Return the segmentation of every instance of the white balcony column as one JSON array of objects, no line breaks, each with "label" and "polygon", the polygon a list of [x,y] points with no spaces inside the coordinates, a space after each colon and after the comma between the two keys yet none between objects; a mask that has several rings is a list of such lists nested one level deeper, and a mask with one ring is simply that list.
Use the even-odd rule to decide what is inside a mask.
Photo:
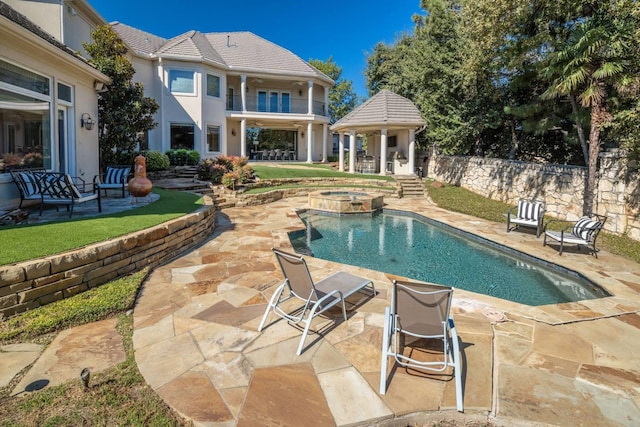
[{"label": "white balcony column", "polygon": [[246,119],[243,118],[241,121],[241,125],[240,129],[241,135],[241,157],[246,157],[247,155],[246,132]]},{"label": "white balcony column", "polygon": [[357,153],[356,146],[356,135],[355,130],[351,129],[350,131],[349,138],[349,173],[355,173],[355,162]]},{"label": "white balcony column", "polygon": [[241,89],[241,95],[242,111],[245,112],[247,111],[247,101],[246,97],[247,91],[246,79],[246,75],[241,75],[241,86],[240,91]]},{"label": "white balcony column", "polygon": [[344,172],[344,145],[345,133],[340,131],[339,136],[339,170],[340,172]]},{"label": "white balcony column", "polygon": [[309,80],[308,85],[308,113],[306,113],[310,115],[313,114],[313,90],[314,82],[311,80]]},{"label": "white balcony column", "polygon": [[388,143],[387,138],[387,129],[381,129],[381,141],[380,164],[380,175],[386,175],[387,152],[387,147]]},{"label": "white balcony column", "polygon": [[410,128],[409,133],[409,143],[408,164],[410,173],[414,173],[415,169],[415,130]]},{"label": "white balcony column", "polygon": [[329,117],[329,89],[331,89],[327,86],[325,86],[324,89],[324,104],[323,108],[324,112],[324,116]]},{"label": "white balcony column", "polygon": [[313,147],[314,143],[313,132],[313,123],[310,121],[307,126],[307,163],[312,163],[313,161]]},{"label": "white balcony column", "polygon": [[327,162],[327,155],[328,135],[328,124],[324,123],[326,124],[323,124],[323,133],[322,158],[322,162],[325,163]]}]

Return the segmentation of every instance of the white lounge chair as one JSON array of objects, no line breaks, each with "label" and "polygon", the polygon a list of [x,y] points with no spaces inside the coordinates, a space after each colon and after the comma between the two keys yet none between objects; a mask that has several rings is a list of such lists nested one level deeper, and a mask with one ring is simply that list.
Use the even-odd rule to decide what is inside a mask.
[{"label": "white lounge chair", "polygon": [[539,237],[542,231],[545,208],[545,202],[540,201],[521,199],[516,207],[511,208],[507,213],[507,232],[516,229],[520,226],[531,227],[536,229],[536,237]]},{"label": "white lounge chair", "polygon": [[[382,359],[380,375],[380,394],[385,394],[387,387],[387,370],[388,358],[392,356],[398,365],[424,371],[443,372],[452,366],[455,380],[457,411],[463,412],[462,378],[458,339],[454,322],[449,313],[454,289],[450,287],[414,282],[393,280],[391,306],[385,309],[382,352]],[[442,340],[442,348],[435,349],[423,347],[424,339]],[[414,352],[434,354],[437,357],[419,358],[413,357]]]},{"label": "white lounge chair", "polygon": [[567,226],[560,231],[548,230],[550,224],[559,221],[551,221],[545,225],[543,246],[547,246],[547,237],[560,243],[559,251],[559,255],[562,255],[565,244],[575,244],[579,246],[586,246],[597,258],[596,240],[606,221],[607,217],[599,215],[594,215],[591,217],[585,216],[581,218],[573,224]]},{"label": "white lounge chair", "polygon": [[[268,316],[271,311],[275,314],[295,324],[302,323],[305,327],[296,354],[300,355],[313,318],[331,308],[341,302],[344,320],[347,321],[345,299],[355,293],[362,290],[369,285],[375,297],[375,288],[373,282],[369,279],[360,277],[344,272],[338,272],[314,284],[305,261],[301,256],[290,254],[274,248],[273,251],[284,275],[284,282],[279,286],[269,302],[257,331],[262,331]],[[280,305],[294,296],[304,303],[303,307],[289,312],[284,311]],[[287,295],[283,295],[286,288],[288,291]]]}]

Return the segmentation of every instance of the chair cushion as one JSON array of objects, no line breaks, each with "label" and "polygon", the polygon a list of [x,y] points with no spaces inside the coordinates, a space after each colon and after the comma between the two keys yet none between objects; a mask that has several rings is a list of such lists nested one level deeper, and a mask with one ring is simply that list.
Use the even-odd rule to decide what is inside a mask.
[{"label": "chair cushion", "polygon": [[572,231],[573,234],[587,241],[590,241],[595,231],[602,227],[602,222],[598,221],[585,216],[579,219],[575,224]]},{"label": "chair cushion", "polygon": [[120,168],[116,168],[107,166],[107,169],[105,175],[104,183],[109,184],[121,184],[125,181],[127,176],[131,172],[129,167]]},{"label": "chair cushion", "polygon": [[540,219],[543,206],[543,204],[538,202],[532,202],[525,200],[520,200],[518,203],[518,208],[517,217],[522,219],[538,221]]}]

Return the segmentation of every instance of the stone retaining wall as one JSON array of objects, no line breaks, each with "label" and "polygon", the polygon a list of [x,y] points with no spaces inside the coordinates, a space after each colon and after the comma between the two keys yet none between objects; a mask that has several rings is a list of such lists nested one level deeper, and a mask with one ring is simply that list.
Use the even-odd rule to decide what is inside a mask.
[{"label": "stone retaining wall", "polygon": [[[587,169],[583,167],[549,164],[539,164],[488,158],[436,155],[428,159],[427,177],[439,181],[463,187],[489,198],[515,205],[520,198],[529,198],[545,200],[548,214],[559,219],[573,221],[582,216]],[[637,168],[627,163],[623,154],[619,152],[601,153],[598,186],[595,198],[595,213],[608,216],[605,230],[617,234],[626,234],[633,239],[640,240],[640,192]]]},{"label": "stone retaining wall", "polygon": [[147,267],[155,267],[193,248],[209,237],[215,229],[215,207],[208,205],[202,207],[193,213],[144,230],[56,255],[9,265],[0,266],[0,319],[68,297]]},{"label": "stone retaining wall", "polygon": [[[288,179],[274,179],[249,185],[247,188],[257,188],[272,187],[284,185],[321,185],[330,187],[333,184],[344,186],[349,185],[349,191],[377,192],[385,194],[385,196],[395,197],[399,197],[399,187],[397,183],[392,181],[361,179],[329,178],[292,178]],[[288,197],[306,196],[310,192],[314,192],[322,190],[322,188],[300,188],[275,189],[265,193],[253,194],[235,193],[236,200],[236,206],[254,206],[273,202]]]}]

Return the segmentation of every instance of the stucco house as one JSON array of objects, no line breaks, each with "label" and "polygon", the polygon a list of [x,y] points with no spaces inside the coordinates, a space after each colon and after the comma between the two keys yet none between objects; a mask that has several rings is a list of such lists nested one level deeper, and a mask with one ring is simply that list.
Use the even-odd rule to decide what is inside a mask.
[{"label": "stucco house", "polygon": [[0,160],[0,210],[8,210],[19,206],[19,194],[5,168],[20,162],[40,165],[49,170],[65,172],[89,182],[98,172],[98,137],[96,129],[89,124],[97,119],[97,93],[110,79],[90,65],[78,52],[80,45],[80,35],[87,34],[100,23],[99,15],[84,2],[59,2],[11,1],[0,1]]},{"label": "stucco house", "polygon": [[164,152],[173,148],[196,149],[204,159],[224,154],[262,158],[262,150],[270,147],[259,147],[247,138],[247,128],[280,130],[283,139],[276,148],[289,151],[291,160],[310,161],[326,160],[329,134],[328,93],[334,81],[288,50],[250,32],[231,32],[205,33],[190,31],[170,39],[165,39],[115,21],[112,26],[129,48],[131,62],[136,72],[134,79],[144,84],[145,95],[153,98],[161,105],[155,119],[159,125],[145,136],[150,149]]}]

